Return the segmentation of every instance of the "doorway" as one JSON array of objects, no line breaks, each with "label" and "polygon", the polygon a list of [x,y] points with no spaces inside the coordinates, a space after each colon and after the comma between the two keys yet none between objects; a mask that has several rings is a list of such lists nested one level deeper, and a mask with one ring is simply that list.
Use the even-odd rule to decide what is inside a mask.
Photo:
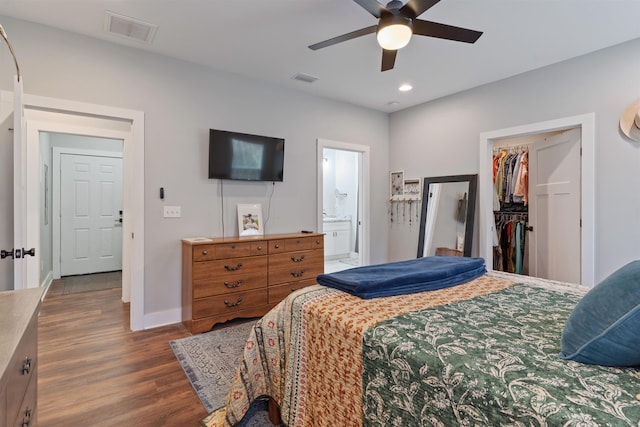
[{"label": "doorway", "polygon": [[[480,180],[479,184],[480,210],[479,214],[480,228],[480,256],[485,259],[488,269],[493,269],[493,257],[494,237],[496,233],[494,226],[494,192],[492,169],[493,171],[493,147],[506,138],[523,137],[544,133],[561,131],[577,128],[581,136],[582,149],[578,167],[580,170],[579,189],[574,191],[579,193],[579,218],[573,218],[578,225],[579,243],[579,272],[575,274],[583,285],[593,286],[595,274],[593,269],[594,263],[594,192],[595,188],[594,171],[595,158],[594,153],[594,142],[595,134],[593,113],[577,116],[484,133],[480,136]],[[566,277],[560,277],[556,280],[564,280]]]},{"label": "doorway", "polygon": [[52,211],[60,214],[51,217],[52,229],[48,230],[43,226],[42,239],[43,255],[49,238],[52,257],[50,264],[43,258],[43,266],[49,265],[55,280],[63,276],[122,271],[123,188],[122,153],[123,140],[54,133],[43,133],[51,148],[41,154],[44,159],[50,156],[52,189],[50,194],[45,194],[43,200],[51,199]]},{"label": "doorway", "polygon": [[497,241],[494,245],[493,269],[570,283],[580,283],[580,181],[581,177],[580,162],[581,137],[579,127],[567,130],[529,135],[525,137],[507,138],[494,141],[494,179],[499,178],[495,183],[497,204],[493,208],[496,223]]},{"label": "doorway", "polygon": [[318,231],[325,233],[325,272],[329,273],[368,264],[368,147],[325,140],[318,140]]},{"label": "doorway", "polygon": [[[145,329],[144,308],[144,116],[143,112],[30,95],[23,95],[22,104],[25,114],[25,130],[23,140],[18,142],[29,152],[34,154],[28,156],[29,164],[36,164],[27,170],[37,170],[40,158],[39,137],[41,132],[56,132],[82,135],[99,136],[123,140],[123,224],[123,301],[131,301],[130,318],[130,327],[133,331]],[[28,179],[26,183],[27,202],[26,207],[18,206],[13,208],[22,209],[22,217],[26,218],[28,232],[26,240],[27,246],[39,246],[40,238],[40,216],[41,202],[39,198],[41,181],[37,179]],[[47,283],[40,281],[38,273],[40,262],[34,258],[26,267],[29,279],[19,289],[26,287],[46,286]],[[13,93],[0,91],[0,106],[12,105]],[[19,174],[28,167],[20,166],[13,171]]]}]

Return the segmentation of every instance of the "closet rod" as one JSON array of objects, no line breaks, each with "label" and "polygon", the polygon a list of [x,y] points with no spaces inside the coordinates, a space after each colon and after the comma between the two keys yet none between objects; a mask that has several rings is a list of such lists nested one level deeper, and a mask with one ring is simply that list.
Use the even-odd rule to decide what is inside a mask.
[{"label": "closet rod", "polygon": [[496,154],[504,150],[508,151],[511,153],[519,152],[523,152],[528,149],[528,145],[513,145],[511,146],[493,147],[493,151],[495,155]]}]

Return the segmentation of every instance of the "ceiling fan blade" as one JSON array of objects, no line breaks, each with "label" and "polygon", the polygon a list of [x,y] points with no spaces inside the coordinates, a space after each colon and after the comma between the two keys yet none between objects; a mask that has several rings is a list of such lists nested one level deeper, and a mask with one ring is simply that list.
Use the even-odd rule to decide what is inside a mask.
[{"label": "ceiling fan blade", "polygon": [[441,0],[410,0],[399,10],[403,15],[408,16],[412,18],[416,18],[439,2]]},{"label": "ceiling fan blade", "polygon": [[380,18],[383,12],[388,11],[385,7],[376,0],[354,0],[355,2],[377,18]]},{"label": "ceiling fan blade", "polygon": [[348,33],[317,43],[307,46],[312,50],[316,50],[333,45],[356,38],[373,33],[376,31],[377,26],[376,25],[368,27]]},{"label": "ceiling fan blade", "polygon": [[414,19],[413,24],[413,33],[419,35],[433,37],[450,40],[469,43],[474,43],[484,33],[477,31],[448,25],[424,20]]},{"label": "ceiling fan blade", "polygon": [[397,50],[389,50],[383,49],[382,63],[381,70],[383,72],[394,68],[395,61],[397,54]]}]

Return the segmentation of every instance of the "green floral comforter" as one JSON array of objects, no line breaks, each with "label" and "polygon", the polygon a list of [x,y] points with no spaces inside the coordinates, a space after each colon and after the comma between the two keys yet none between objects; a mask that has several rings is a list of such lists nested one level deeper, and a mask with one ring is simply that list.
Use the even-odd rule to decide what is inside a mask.
[{"label": "green floral comforter", "polygon": [[640,369],[601,367],[559,360],[560,336],[566,319],[581,296],[522,284],[518,284],[499,292],[459,302],[398,316],[378,324],[367,331],[363,339],[363,384],[364,426],[598,426],[640,426]]}]

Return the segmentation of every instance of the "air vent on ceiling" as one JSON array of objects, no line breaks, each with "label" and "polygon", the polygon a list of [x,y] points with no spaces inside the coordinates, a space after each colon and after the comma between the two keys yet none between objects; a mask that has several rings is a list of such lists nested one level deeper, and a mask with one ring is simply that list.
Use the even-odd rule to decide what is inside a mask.
[{"label": "air vent on ceiling", "polygon": [[157,25],[151,24],[146,22],[122,15],[116,14],[110,11],[106,11],[105,27],[104,28],[107,33],[116,35],[130,39],[150,44],[153,40],[157,29]]},{"label": "air vent on ceiling", "polygon": [[318,77],[303,73],[298,73],[292,77],[292,79],[301,81],[307,83],[312,83],[319,79],[318,78]]}]

